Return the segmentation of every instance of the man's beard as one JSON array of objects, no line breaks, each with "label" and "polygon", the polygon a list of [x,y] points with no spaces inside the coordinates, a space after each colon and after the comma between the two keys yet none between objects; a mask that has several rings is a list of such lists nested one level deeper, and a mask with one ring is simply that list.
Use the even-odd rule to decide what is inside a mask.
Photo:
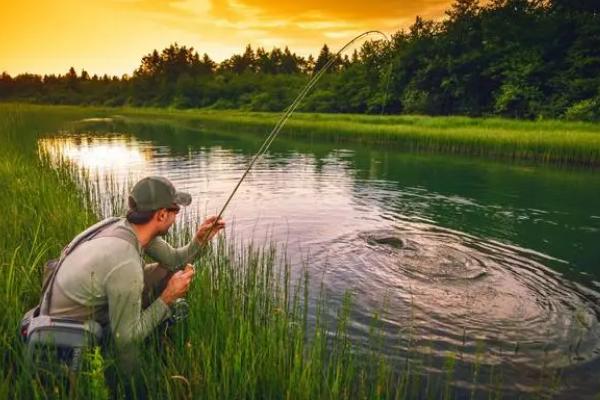
[{"label": "man's beard", "polygon": [[158,236],[164,237],[168,234],[170,227],[169,227],[165,228],[165,229],[158,232]]}]

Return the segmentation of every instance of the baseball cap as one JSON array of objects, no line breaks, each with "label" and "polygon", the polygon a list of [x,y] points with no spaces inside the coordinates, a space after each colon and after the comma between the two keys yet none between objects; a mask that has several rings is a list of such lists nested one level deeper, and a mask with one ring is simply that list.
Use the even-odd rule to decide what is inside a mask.
[{"label": "baseball cap", "polygon": [[142,179],[135,184],[130,194],[136,204],[136,211],[151,211],[163,208],[167,208],[171,207],[175,204],[182,206],[186,206],[190,204],[192,199],[191,194],[177,191],[172,183],[166,178],[158,176],[150,176]]}]

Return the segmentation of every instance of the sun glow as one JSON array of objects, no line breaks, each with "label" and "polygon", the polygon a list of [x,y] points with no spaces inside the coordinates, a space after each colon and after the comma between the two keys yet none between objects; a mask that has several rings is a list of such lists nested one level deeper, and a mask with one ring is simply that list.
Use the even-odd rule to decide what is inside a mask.
[{"label": "sun glow", "polygon": [[89,74],[130,75],[139,65],[142,56],[156,49],[160,50],[175,42],[195,48],[200,54],[205,53],[218,62],[244,50],[246,45],[287,47],[301,55],[316,54],[325,42],[334,50],[362,32],[375,29],[391,34],[410,25],[417,15],[435,19],[442,18],[451,0],[422,0],[410,2],[399,0],[370,3],[354,0],[341,4],[336,1],[279,2],[258,0],[60,0],[23,0],[3,2],[0,17],[0,36],[8,40],[0,40],[0,72],[5,71],[13,75],[26,72],[41,74],[65,74],[72,65],[77,70],[85,69]]},{"label": "sun glow", "polygon": [[46,154],[53,163],[64,161],[74,164],[87,170],[102,174],[131,175],[141,175],[145,169],[152,156],[150,150],[146,150],[137,141],[121,137],[83,139],[72,137],[64,137],[60,138],[50,138],[42,139],[39,143],[40,152]]}]

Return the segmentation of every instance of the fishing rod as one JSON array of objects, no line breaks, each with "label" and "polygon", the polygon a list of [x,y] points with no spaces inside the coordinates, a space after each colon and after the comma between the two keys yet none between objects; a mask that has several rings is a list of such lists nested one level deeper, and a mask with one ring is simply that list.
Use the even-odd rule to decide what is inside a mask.
[{"label": "fishing rod", "polygon": [[[300,92],[294,100],[284,111],[282,115],[262,144],[252,159],[250,163],[240,178],[224,204],[210,228],[207,232],[203,241],[205,242],[220,219],[238,189],[258,159],[263,156],[293,113],[308,93],[316,84],[322,76],[329,68],[333,63],[337,61],[339,55],[355,42],[369,35],[376,34],[383,36],[387,42],[389,40],[386,34],[377,30],[369,30],[355,37],[344,45],[335,55],[331,57],[328,61],[309,81]],[[386,94],[383,101],[382,108],[382,114],[387,96],[387,88],[389,85],[389,79],[391,75],[391,69],[387,79],[386,90]]]}]

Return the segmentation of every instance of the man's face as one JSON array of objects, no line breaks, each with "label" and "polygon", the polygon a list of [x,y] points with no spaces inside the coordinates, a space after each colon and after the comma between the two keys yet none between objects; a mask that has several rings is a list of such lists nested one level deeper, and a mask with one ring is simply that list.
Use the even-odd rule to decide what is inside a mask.
[{"label": "man's face", "polygon": [[158,234],[161,236],[166,236],[170,228],[174,223],[176,219],[176,215],[178,214],[180,207],[174,204],[172,207],[164,209],[159,210],[158,227]]}]

